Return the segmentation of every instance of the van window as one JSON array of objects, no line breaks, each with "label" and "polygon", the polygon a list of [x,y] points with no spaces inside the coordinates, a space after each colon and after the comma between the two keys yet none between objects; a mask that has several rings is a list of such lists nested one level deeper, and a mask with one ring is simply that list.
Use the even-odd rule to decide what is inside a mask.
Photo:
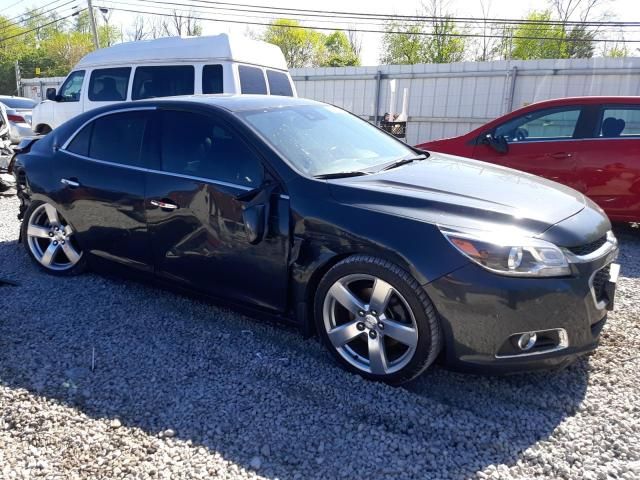
[{"label": "van window", "polygon": [[88,92],[88,98],[92,101],[122,101],[126,99],[128,85],[131,69],[130,67],[124,67],[120,68],[95,69],[91,74]]},{"label": "van window", "polygon": [[293,92],[290,81],[288,75],[282,72],[266,69],[269,84],[270,94],[273,95],[289,96],[293,96]]},{"label": "van window", "polygon": [[263,72],[260,68],[241,65],[238,68],[241,87],[241,93],[246,94],[268,94]]},{"label": "van window", "polygon": [[60,102],[78,102],[80,99],[80,94],[85,72],[84,70],[80,70],[71,73],[67,78],[61,87],[59,93]]},{"label": "van window", "polygon": [[163,171],[231,183],[237,185],[256,187],[261,184],[264,174],[262,163],[240,138],[223,124],[208,116],[184,111],[164,111],[162,115],[161,146],[161,163]]},{"label": "van window", "polygon": [[182,66],[156,66],[138,67],[135,72],[132,95],[132,100],[179,95],[190,95],[194,93],[194,84],[195,70],[193,66],[189,65]]},{"label": "van window", "polygon": [[202,92],[205,94],[214,94],[223,93],[223,69],[222,65],[205,65],[203,69],[202,80]]}]

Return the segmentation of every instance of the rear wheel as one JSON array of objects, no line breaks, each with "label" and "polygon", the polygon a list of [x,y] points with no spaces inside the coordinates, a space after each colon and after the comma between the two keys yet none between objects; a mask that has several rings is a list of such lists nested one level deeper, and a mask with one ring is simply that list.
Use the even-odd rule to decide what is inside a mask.
[{"label": "rear wheel", "polygon": [[411,380],[424,371],[436,359],[441,347],[441,337],[439,324],[433,306],[421,286],[406,272],[391,263],[369,256],[357,255],[341,261],[330,270],[320,282],[315,301],[315,315],[317,328],[325,345],[345,368],[369,378],[393,384],[400,384]]},{"label": "rear wheel", "polygon": [[56,209],[52,204],[41,202],[33,202],[25,214],[22,226],[22,237],[24,245],[29,255],[37,265],[49,273],[60,275],[72,275],[81,273],[85,269],[86,259],[74,236],[75,232],[73,228]]}]

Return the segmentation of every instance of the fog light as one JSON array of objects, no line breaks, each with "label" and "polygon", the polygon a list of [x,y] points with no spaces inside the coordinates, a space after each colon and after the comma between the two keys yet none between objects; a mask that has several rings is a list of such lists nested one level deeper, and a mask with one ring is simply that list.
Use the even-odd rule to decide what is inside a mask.
[{"label": "fog light", "polygon": [[523,333],[519,338],[517,343],[519,348],[523,351],[527,351],[531,349],[535,344],[537,340],[537,334],[534,332],[530,332],[526,333]]}]

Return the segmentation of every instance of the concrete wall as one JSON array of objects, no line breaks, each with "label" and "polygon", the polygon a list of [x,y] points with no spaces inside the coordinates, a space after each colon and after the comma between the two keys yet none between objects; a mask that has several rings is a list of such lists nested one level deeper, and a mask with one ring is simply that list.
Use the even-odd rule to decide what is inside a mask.
[{"label": "concrete wall", "polygon": [[337,105],[370,120],[375,119],[376,111],[377,75],[380,71],[379,106],[377,112],[379,118],[390,109],[389,81],[396,79],[395,113],[402,111],[402,92],[405,87],[409,89],[407,142],[413,144],[429,140],[463,134],[502,114],[536,101],[559,97],[593,95],[640,95],[640,58],[606,59],[590,59],[478,62],[465,62],[450,64],[388,65],[376,67],[305,68],[291,70],[299,95]]}]

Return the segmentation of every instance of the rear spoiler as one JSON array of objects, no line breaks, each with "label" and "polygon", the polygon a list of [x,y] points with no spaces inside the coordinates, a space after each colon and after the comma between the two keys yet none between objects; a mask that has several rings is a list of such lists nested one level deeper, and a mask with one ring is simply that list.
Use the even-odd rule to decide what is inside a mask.
[{"label": "rear spoiler", "polygon": [[18,145],[12,148],[14,153],[9,162],[6,171],[7,173],[11,174],[16,157],[17,154],[29,152],[33,145],[39,140],[45,136],[43,135],[38,135],[36,136],[26,137],[21,140]]}]

